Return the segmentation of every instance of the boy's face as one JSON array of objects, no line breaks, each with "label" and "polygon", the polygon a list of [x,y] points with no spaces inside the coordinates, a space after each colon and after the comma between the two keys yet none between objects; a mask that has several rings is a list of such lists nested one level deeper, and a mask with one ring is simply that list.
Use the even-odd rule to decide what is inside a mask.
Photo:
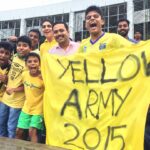
[{"label": "boy's face", "polygon": [[27,60],[26,64],[30,72],[30,74],[34,76],[34,75],[38,75],[40,66],[40,63],[38,58],[34,56],[29,56],[29,58]]},{"label": "boy's face", "polygon": [[91,35],[96,35],[100,33],[101,33],[102,29],[103,24],[104,26],[104,21],[100,15],[95,11],[90,11],[86,16],[85,20],[86,18],[86,25],[85,25],[87,29]]},{"label": "boy's face", "polygon": [[11,55],[10,51],[7,50],[3,48],[0,48],[0,65],[2,66],[8,64],[9,58],[10,60]]},{"label": "boy's face", "polygon": [[38,45],[39,41],[39,37],[38,33],[31,31],[31,33],[30,31],[28,35],[31,40],[32,44],[33,49],[34,48]]},{"label": "boy's face", "polygon": [[27,44],[29,43],[21,42],[22,41],[18,42],[17,47],[17,52],[19,55],[20,56],[26,56],[31,50],[30,46]]}]

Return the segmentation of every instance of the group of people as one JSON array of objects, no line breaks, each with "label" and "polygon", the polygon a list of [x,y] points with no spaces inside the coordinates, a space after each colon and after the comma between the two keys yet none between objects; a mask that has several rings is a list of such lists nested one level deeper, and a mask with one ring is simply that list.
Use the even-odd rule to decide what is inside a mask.
[{"label": "group of people", "polygon": [[[90,37],[81,41],[81,43],[72,41],[69,36],[69,29],[67,24],[63,22],[57,22],[53,24],[50,20],[44,20],[41,24],[41,29],[45,38],[45,40],[40,46],[39,43],[41,37],[41,33],[38,29],[34,29],[30,30],[27,36],[23,36],[17,37],[12,36],[9,38],[9,42],[0,42],[0,137],[5,137],[21,139],[27,138],[24,136],[25,130],[28,130],[29,132],[28,136],[30,140],[34,142],[38,142],[38,131],[44,129],[43,108],[43,102],[44,84],[42,78],[42,74],[40,68],[40,63],[43,58],[45,54],[53,54],[63,56],[72,55],[76,53],[83,53],[95,51],[101,51],[107,49],[114,49],[128,46],[139,43],[141,39],[141,35],[137,32],[134,39],[128,38],[129,26],[129,21],[126,19],[122,19],[118,21],[118,29],[117,27],[118,34],[114,33],[107,33],[103,31],[103,27],[105,22],[101,11],[98,6],[89,6],[85,12],[85,25],[90,34]],[[16,52],[14,55],[13,50],[16,46]],[[12,43],[16,45],[12,47]]]}]

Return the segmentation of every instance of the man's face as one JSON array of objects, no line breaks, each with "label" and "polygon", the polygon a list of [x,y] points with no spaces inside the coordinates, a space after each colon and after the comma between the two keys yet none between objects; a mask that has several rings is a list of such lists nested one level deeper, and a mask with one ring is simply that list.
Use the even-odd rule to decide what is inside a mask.
[{"label": "man's face", "polygon": [[8,64],[9,58],[10,60],[11,55],[10,51],[6,50],[8,49],[0,48],[0,66],[2,66]]},{"label": "man's face", "polygon": [[29,32],[28,36],[31,40],[32,44],[32,48],[34,48],[38,45],[39,41],[39,37],[38,33],[34,32],[30,31],[32,32]]},{"label": "man's face", "polygon": [[86,28],[89,32],[91,35],[96,35],[101,34],[102,28],[103,24],[104,26],[104,21],[100,15],[95,11],[90,11],[86,16],[85,20],[86,18],[86,25],[85,23]]},{"label": "man's face", "polygon": [[56,24],[53,28],[54,37],[56,41],[60,44],[64,43],[69,41],[69,33],[65,27],[64,24]]},{"label": "man's face", "polygon": [[20,56],[26,56],[31,50],[30,46],[26,43],[25,42],[21,42],[21,41],[17,43],[17,52],[19,55]]},{"label": "man's face", "polygon": [[53,35],[52,28],[52,24],[50,22],[46,21],[42,24],[42,31],[43,33],[46,38],[48,37],[52,37]]},{"label": "man's face", "polygon": [[122,37],[127,37],[129,31],[129,27],[127,22],[126,21],[122,21],[120,22],[119,22],[117,30],[119,35],[124,36]]}]

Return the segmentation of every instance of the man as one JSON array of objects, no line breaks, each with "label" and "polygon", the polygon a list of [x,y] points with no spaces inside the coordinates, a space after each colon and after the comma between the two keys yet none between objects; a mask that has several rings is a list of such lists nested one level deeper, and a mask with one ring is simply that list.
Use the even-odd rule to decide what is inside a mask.
[{"label": "man", "polygon": [[79,47],[79,43],[74,42],[70,40],[69,36],[69,32],[68,25],[66,23],[62,22],[58,22],[54,24],[53,27],[53,31],[54,37],[58,44],[56,46],[49,50],[50,55],[51,54],[55,54],[63,56],[66,55],[70,55],[76,53]]},{"label": "man", "polygon": [[134,43],[137,43],[137,41],[128,37],[129,28],[129,24],[130,24],[129,20],[125,19],[120,19],[117,24],[117,30],[118,34],[130,41]]},{"label": "man", "polygon": [[132,43],[125,39],[119,35],[112,33],[106,33],[102,31],[102,28],[104,24],[104,21],[102,13],[99,8],[100,7],[95,6],[91,6],[87,8],[85,14],[85,24],[86,28],[89,32],[90,33],[90,37],[86,39],[81,42],[81,45],[79,49],[79,52],[83,52],[94,51],[94,50],[99,51],[106,49],[111,49],[118,48],[131,45]]}]

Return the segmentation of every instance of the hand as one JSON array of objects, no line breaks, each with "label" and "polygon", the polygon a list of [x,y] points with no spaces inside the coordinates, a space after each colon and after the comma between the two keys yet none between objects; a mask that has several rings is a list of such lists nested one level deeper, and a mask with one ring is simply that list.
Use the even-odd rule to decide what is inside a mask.
[{"label": "hand", "polygon": [[15,36],[11,36],[7,39],[10,41],[16,42],[18,38]]},{"label": "hand", "polygon": [[8,79],[7,75],[4,75],[0,74],[0,81],[4,83],[7,83]]},{"label": "hand", "polygon": [[6,91],[7,94],[10,95],[14,92],[14,88],[7,88]]}]

